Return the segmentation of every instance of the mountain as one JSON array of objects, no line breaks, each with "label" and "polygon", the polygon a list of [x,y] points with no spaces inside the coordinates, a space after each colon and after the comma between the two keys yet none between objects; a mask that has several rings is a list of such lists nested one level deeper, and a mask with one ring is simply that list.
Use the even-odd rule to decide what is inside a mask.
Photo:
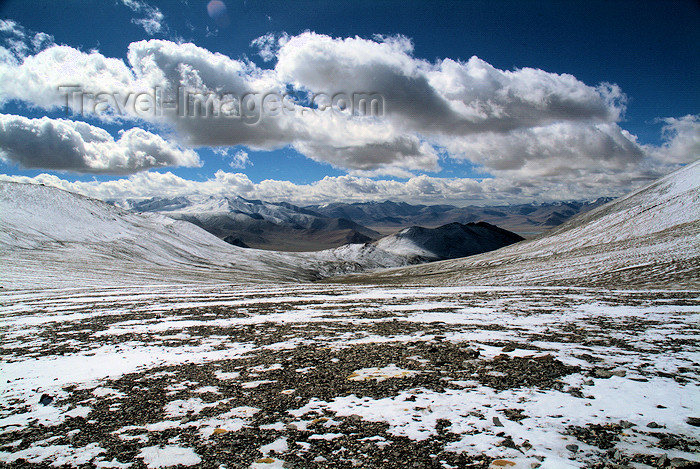
[{"label": "mountain", "polygon": [[[464,226],[456,224],[433,230],[414,227],[376,243],[347,244],[338,248],[314,252],[279,252],[245,248],[229,244],[191,223],[162,215],[170,211],[187,216],[190,210],[203,219],[209,213],[232,212],[233,203],[249,203],[269,219],[291,223],[316,222],[317,216],[290,206],[209,197],[197,205],[187,198],[151,200],[139,206],[159,213],[137,213],[100,201],[47,186],[0,182],[0,260],[3,266],[0,286],[7,288],[32,288],[71,287],[93,285],[109,286],[163,283],[216,283],[253,284],[312,281],[336,275],[397,266],[494,249],[517,240],[517,236],[485,223]],[[233,215],[249,218],[250,211]],[[210,211],[198,212],[204,207]]]},{"label": "mountain", "polygon": [[488,253],[457,260],[452,260],[352,277],[343,281],[378,284],[445,285],[556,285],[597,286],[609,288],[700,288],[700,160],[679,170],[639,190],[589,211],[570,220],[538,238]]},{"label": "mountain", "polygon": [[169,198],[155,198],[143,201],[128,200],[119,205],[136,212],[154,212],[181,220],[189,221],[231,244],[238,246],[281,251],[315,251],[337,247],[349,243],[364,243],[378,239],[381,235],[377,232],[342,217],[330,217],[286,203],[273,203],[256,200],[248,200],[240,197],[196,196]]},{"label": "mountain", "polygon": [[440,260],[464,257],[495,250],[523,240],[521,236],[484,222],[466,224],[452,223],[433,229],[415,226],[404,229],[395,234],[385,237],[374,243],[378,248],[390,253],[409,257],[418,256],[426,260]]},{"label": "mountain", "polygon": [[531,237],[561,224],[570,218],[613,200],[609,198],[602,198],[591,202],[580,201],[481,207],[476,206],[458,207],[451,205],[414,205],[389,201],[345,204],[337,203],[309,206],[305,208],[329,217],[344,217],[371,228],[384,231],[388,228],[415,225],[434,227],[455,222],[466,223],[484,221],[523,235]]}]

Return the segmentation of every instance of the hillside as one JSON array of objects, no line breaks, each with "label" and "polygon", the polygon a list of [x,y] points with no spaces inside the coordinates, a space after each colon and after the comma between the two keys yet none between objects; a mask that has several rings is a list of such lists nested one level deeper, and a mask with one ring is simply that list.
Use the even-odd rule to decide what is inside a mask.
[{"label": "hillside", "polygon": [[286,254],[247,250],[229,245],[192,224],[156,214],[135,214],[102,202],[50,187],[2,182],[0,186],[0,257],[3,263],[2,284],[5,288],[20,286],[72,286],[86,283],[123,284],[217,281],[238,283],[279,281],[316,278],[313,267],[301,267],[297,258]]},{"label": "hillside", "polygon": [[419,256],[428,260],[440,260],[464,257],[495,250],[523,240],[521,236],[502,229],[484,222],[466,224],[452,223],[433,229],[416,226],[406,228],[395,234],[383,238],[375,243],[378,248],[393,254],[408,256]]},{"label": "hillside", "polygon": [[373,283],[436,285],[551,285],[603,286],[617,288],[640,287],[672,287],[679,288],[700,286],[700,161],[685,167],[643,188],[572,219],[541,237],[496,251],[464,259],[447,261],[354,277],[345,281]]}]

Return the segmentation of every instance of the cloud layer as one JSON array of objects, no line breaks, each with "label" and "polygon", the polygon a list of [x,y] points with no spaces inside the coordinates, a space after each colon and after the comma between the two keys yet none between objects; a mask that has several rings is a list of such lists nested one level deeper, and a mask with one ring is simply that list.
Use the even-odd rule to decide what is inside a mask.
[{"label": "cloud layer", "polygon": [[[268,59],[277,59],[273,69],[261,69],[244,59],[235,59],[189,44],[179,44],[163,40],[142,41],[130,44],[126,62],[94,52],[87,53],[65,46],[54,46],[26,58],[21,64],[5,64],[0,68],[1,94],[4,99],[20,99],[48,108],[69,105],[75,113],[91,112],[101,118],[121,116],[169,126],[188,146],[226,146],[245,145],[257,149],[271,149],[291,145],[309,157],[341,168],[392,173],[397,170],[438,171],[437,152],[441,148],[484,165],[487,170],[507,166],[511,171],[541,163],[544,158],[532,148],[533,139],[545,134],[549,143],[545,154],[561,159],[572,158],[591,162],[595,169],[597,160],[617,161],[618,166],[640,157],[640,148],[616,125],[625,109],[625,97],[615,85],[589,86],[572,77],[529,68],[512,71],[498,70],[476,56],[464,63],[446,59],[432,63],[413,57],[411,41],[403,37],[336,38],[309,32],[290,38],[266,37],[254,42]],[[320,92],[330,97],[370,93],[382,98],[381,116],[360,116],[342,112],[320,112],[309,104]],[[274,114],[263,109],[262,97],[268,92],[282,97],[291,89],[295,97],[285,102],[294,112]],[[184,106],[182,89],[208,100],[210,116],[189,116],[190,106]],[[159,112],[139,113],[130,99],[138,93],[151,93]],[[67,84],[86,94],[104,97],[101,102],[67,99]],[[214,116],[225,104],[227,96],[242,99],[236,104],[238,115]],[[246,120],[243,97],[250,96],[258,114]],[[164,109],[162,103],[180,103],[180,109]],[[517,148],[528,148],[532,151],[513,151]]]},{"label": "cloud layer", "polygon": [[183,149],[166,141],[159,136],[135,127],[122,133],[116,142],[109,133],[102,129],[82,122],[50,118],[30,119],[20,116],[0,114],[0,158],[17,164],[24,168],[37,168],[74,171],[85,173],[99,173],[128,174],[148,169],[169,166],[200,166],[201,162],[195,151]]},{"label": "cloud layer", "polygon": [[[447,58],[431,62],[415,57],[411,41],[406,37],[339,38],[308,32],[293,37],[269,34],[252,42],[272,68],[263,69],[244,58],[236,59],[191,44],[160,40],[132,42],[124,60],[48,43],[38,49],[18,46],[30,37],[6,21],[0,27],[23,34],[13,52],[6,48],[0,55],[0,83],[0,100],[19,100],[48,110],[68,106],[73,113],[104,121],[161,128],[179,141],[175,144],[143,130],[129,129],[116,140],[99,128],[78,121],[23,118],[3,115],[0,139],[3,158],[26,167],[101,173],[130,173],[166,166],[200,166],[198,155],[184,148],[245,146],[260,151],[290,146],[312,159],[347,170],[352,175],[376,176],[385,174],[410,178],[407,182],[375,181],[364,177],[326,178],[312,187],[268,180],[256,185],[238,175],[220,173],[201,187],[160,174],[138,175],[145,187],[167,191],[166,182],[195,191],[218,191],[222,180],[230,183],[229,191],[246,190],[262,198],[317,202],[341,194],[360,199],[414,198],[420,193],[427,199],[488,198],[547,198],[556,193],[560,199],[597,195],[613,184],[621,188],[653,178],[699,156],[700,126],[697,115],[663,120],[666,144],[661,147],[644,146],[618,125],[626,110],[626,97],[617,86],[605,83],[591,86],[570,75],[551,73],[537,69],[499,70],[476,56],[464,62]],[[496,178],[480,181],[432,178],[415,173],[439,172],[444,158],[468,162]],[[356,95],[381,97],[376,113],[367,115],[344,108]],[[108,186],[76,186],[79,192],[141,193],[127,181],[135,181],[137,176]],[[245,167],[249,160],[238,153],[232,159],[232,167]],[[135,11],[144,12],[141,2],[123,1]],[[265,102],[264,96],[280,98]]]}]

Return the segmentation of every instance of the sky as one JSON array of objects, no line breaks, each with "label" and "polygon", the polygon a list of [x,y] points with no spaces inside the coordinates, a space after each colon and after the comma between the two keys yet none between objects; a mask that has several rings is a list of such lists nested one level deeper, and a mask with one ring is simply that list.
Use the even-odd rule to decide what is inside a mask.
[{"label": "sky", "polygon": [[604,196],[619,196],[700,158],[700,5],[694,1],[428,1],[226,1],[68,0],[64,1],[6,0],[0,3],[0,180],[41,183],[103,199],[170,197],[193,194],[238,196],[303,205],[328,203],[389,200],[428,204],[483,205],[593,199]]}]

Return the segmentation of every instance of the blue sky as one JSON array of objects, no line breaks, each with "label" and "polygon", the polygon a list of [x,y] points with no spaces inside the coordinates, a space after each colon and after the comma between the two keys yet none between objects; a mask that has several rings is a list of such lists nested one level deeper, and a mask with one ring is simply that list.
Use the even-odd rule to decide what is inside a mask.
[{"label": "blue sky", "polygon": [[[7,0],[0,5],[5,47],[15,60],[6,59],[0,93],[6,133],[0,133],[0,169],[9,179],[49,183],[98,197],[173,194],[183,191],[230,193],[302,203],[388,199],[427,202],[531,201],[616,195],[697,158],[700,97],[700,7],[695,1],[484,1],[440,2],[224,1],[228,25],[222,27],[208,14],[206,1],[154,2],[135,0],[45,2],[28,0]],[[384,122],[360,127],[344,144],[341,126],[320,132],[319,125],[280,124],[255,132],[222,129],[222,135],[212,135],[205,126],[134,119],[117,120],[65,112],[52,101],[9,81],[44,80],[42,72],[30,74],[21,64],[51,47],[66,46],[80,53],[124,61],[136,73],[127,55],[131,44],[150,39],[166,41],[141,53],[139,60],[161,56],[165,67],[193,56],[177,46],[193,42],[201,53],[220,53],[237,63],[250,63],[245,87],[266,70],[278,85],[315,93],[329,67],[353,71],[346,81],[327,81],[346,90],[354,82],[373,84],[373,69],[390,75],[376,86],[386,86],[386,107],[392,112],[392,79],[416,93]],[[27,135],[49,138],[45,126],[53,125],[51,135],[74,131],[56,120],[81,121],[108,132],[116,142],[121,132],[135,127],[147,131],[145,148],[153,149],[153,135],[158,136],[155,164],[147,164],[108,141],[119,157],[98,164],[85,154],[64,156],[71,164],[41,154],[56,145],[37,141],[33,154],[25,156]],[[268,34],[274,57],[266,62],[251,42]],[[435,112],[446,102],[459,118],[415,114]],[[37,48],[30,42],[39,32],[52,36]],[[30,129],[47,115],[43,133]],[[93,86],[105,76],[83,77]],[[524,68],[542,73],[508,75]],[[600,91],[603,83],[617,85],[611,92]],[[423,74],[431,89],[419,88]],[[216,70],[215,80],[232,80]],[[478,108],[484,125],[471,114]],[[17,51],[17,41],[25,41],[24,51]],[[358,60],[353,51],[368,50]],[[453,93],[455,79],[464,86]],[[173,182],[157,175],[174,175]],[[259,185],[266,179],[278,184]]]}]

